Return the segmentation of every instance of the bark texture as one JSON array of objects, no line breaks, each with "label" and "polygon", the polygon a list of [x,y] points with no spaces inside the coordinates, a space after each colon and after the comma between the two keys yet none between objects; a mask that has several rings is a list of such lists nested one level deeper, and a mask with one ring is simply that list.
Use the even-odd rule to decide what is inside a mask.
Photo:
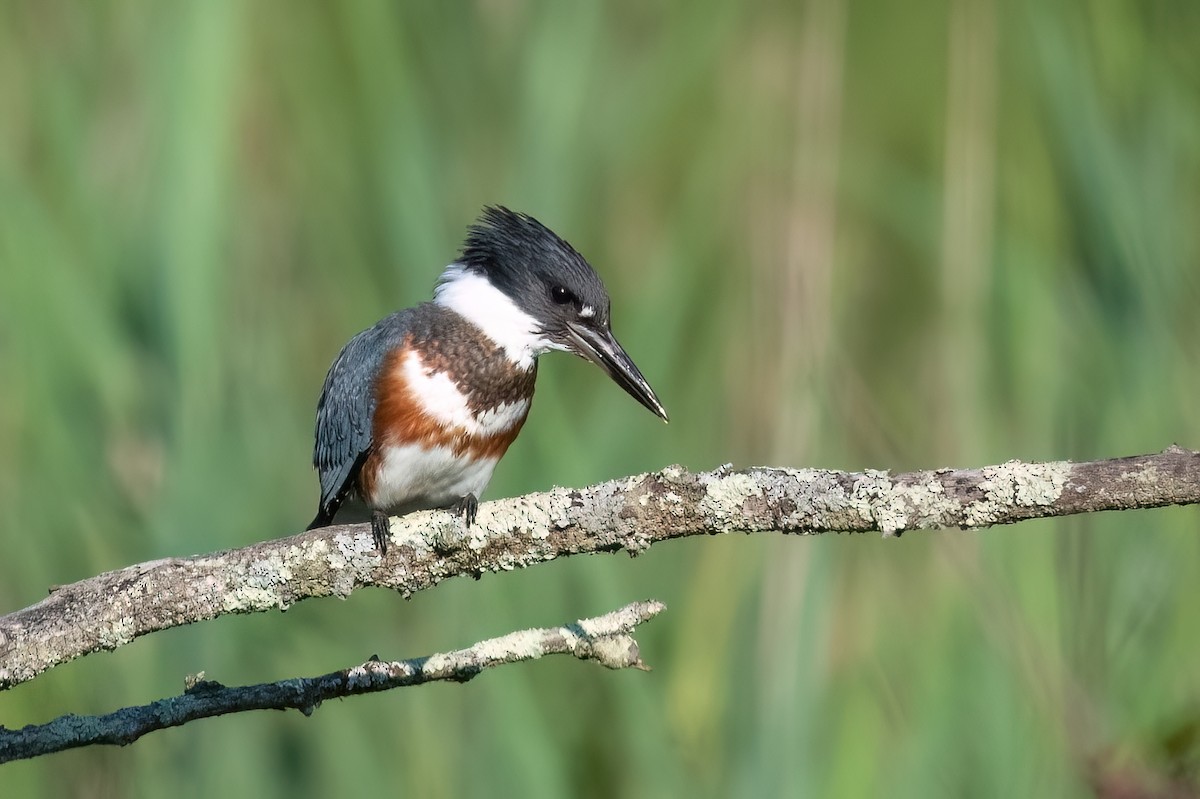
[{"label": "bark texture", "polygon": [[887,537],[912,529],[986,527],[1040,517],[1200,502],[1200,454],[1173,446],[1162,453],[1090,462],[1007,463],[968,470],[941,469],[893,475],[883,471],[848,472],[810,469],[757,468],[693,473],[677,467],[607,482],[587,489],[560,489],[482,504],[475,524],[467,531],[453,513],[423,512],[391,520],[391,543],[385,558],[373,548],[370,524],[330,527],[220,553],[147,562],[54,589],[49,598],[0,618],[0,691],[22,683],[55,666],[91,652],[115,649],[144,634],[229,614],[284,608],[309,597],[344,596],[363,586],[387,587],[407,596],[455,576],[516,569],[571,554],[624,551],[635,555],[658,541],[738,531],[795,534],[880,531]]}]

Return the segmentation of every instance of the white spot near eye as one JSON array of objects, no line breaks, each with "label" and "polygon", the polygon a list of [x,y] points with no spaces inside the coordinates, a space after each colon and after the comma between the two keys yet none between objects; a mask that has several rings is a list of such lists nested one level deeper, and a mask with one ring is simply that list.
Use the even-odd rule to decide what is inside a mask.
[{"label": "white spot near eye", "polygon": [[587,306],[583,306],[579,312],[579,316],[585,318],[592,318],[595,314],[595,308],[589,305]]}]

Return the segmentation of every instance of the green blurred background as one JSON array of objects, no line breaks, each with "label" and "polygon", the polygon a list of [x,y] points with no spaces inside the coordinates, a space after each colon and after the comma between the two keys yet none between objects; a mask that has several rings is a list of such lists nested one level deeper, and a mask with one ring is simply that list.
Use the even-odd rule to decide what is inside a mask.
[{"label": "green blurred background", "polygon": [[[543,361],[535,410],[488,492],[493,498],[664,467],[768,464],[899,470],[1023,459],[1086,459],[1200,445],[1200,3],[1026,2],[558,3],[38,2],[0,3],[0,612],[37,602],[47,587],[144,560],[229,548],[298,531],[312,516],[317,485],[309,464],[314,405],[326,367],[347,338],[391,310],[423,300],[481,205],[499,202],[536,215],[590,257],[614,295],[615,328],[673,415],[665,427],[586,363],[557,354]],[[419,656],[527,626],[559,623],[653,595],[670,607],[639,636],[653,673],[614,673],[562,658],[492,672],[467,685],[440,685],[327,704],[314,715],[263,713],[203,721],[118,749],[81,750],[0,768],[0,796],[158,797],[457,796],[1087,796],[1121,787],[1200,789],[1200,540],[1194,508],[1031,523],[983,533],[695,539],[656,547],[641,557],[584,557],[442,586],[406,602],[382,590],[170,631],[69,664],[0,696],[0,723],[12,728],[67,712],[96,713],[178,692],[189,672],[234,684],[325,672],[366,658]]]}]

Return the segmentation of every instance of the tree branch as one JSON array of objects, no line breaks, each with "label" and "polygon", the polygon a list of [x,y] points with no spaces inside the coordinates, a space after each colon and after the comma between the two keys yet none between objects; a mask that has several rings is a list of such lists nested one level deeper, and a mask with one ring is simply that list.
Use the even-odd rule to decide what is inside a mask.
[{"label": "tree branch", "polygon": [[47,723],[10,731],[0,725],[0,764],[88,745],[99,744],[126,745],[153,731],[179,726],[193,720],[252,710],[294,708],[309,716],[323,701],[437,681],[466,682],[484,670],[499,665],[537,659],[549,654],[571,654],[583,660],[593,660],[611,669],[634,668],[649,670],[639,657],[639,646],[631,634],[634,628],[661,613],[666,606],[655,600],[633,603],[604,615],[557,627],[526,630],[484,641],[465,649],[402,661],[384,662],[374,658],[360,665],[320,676],[231,688],[201,678],[191,679],[184,694],[100,716],[65,715]]},{"label": "tree branch", "polygon": [[853,473],[826,470],[759,468],[692,473],[678,467],[604,483],[587,489],[559,489],[481,505],[475,525],[465,532],[455,514],[437,511],[416,513],[391,521],[391,545],[384,559],[375,551],[369,525],[336,526],[214,554],[144,563],[57,588],[40,603],[0,618],[0,691],[28,680],[54,666],[94,651],[115,649],[141,635],[231,613],[250,613],[285,607],[312,596],[346,596],[361,586],[389,587],[407,596],[454,576],[510,570],[573,554],[621,551],[637,554],[660,540],[737,531],[813,534],[831,531],[882,531],[886,537],[917,528],[977,528],[1041,517],[1200,502],[1200,454],[1173,446],[1162,453],[1092,462],[1008,463],[979,469],[922,471],[892,476],[882,470]]}]

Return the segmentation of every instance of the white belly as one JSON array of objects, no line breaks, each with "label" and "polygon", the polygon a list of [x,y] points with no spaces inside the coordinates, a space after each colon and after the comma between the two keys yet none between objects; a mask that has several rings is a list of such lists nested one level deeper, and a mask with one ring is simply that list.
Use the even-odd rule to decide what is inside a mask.
[{"label": "white belly", "polygon": [[375,478],[374,492],[376,505],[392,514],[401,514],[420,509],[449,507],[467,494],[479,497],[489,482],[497,462],[494,458],[472,460],[467,456],[457,457],[446,447],[423,448],[415,445],[386,447],[380,468]]}]

